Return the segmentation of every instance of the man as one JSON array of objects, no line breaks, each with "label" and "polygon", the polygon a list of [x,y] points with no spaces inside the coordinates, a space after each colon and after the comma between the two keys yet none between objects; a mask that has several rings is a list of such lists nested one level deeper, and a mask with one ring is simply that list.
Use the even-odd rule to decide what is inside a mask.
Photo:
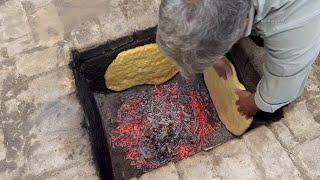
[{"label": "man", "polygon": [[268,55],[268,59],[263,66],[263,77],[258,85],[255,93],[237,90],[236,92],[239,96],[238,109],[243,115],[252,116],[259,110],[267,112],[273,112],[293,101],[301,95],[307,80],[310,69],[318,55],[320,50],[320,0],[162,0],[160,8],[157,41],[159,47],[162,52],[171,59],[177,62],[180,67],[180,71],[185,77],[189,77],[196,73],[201,73],[206,67],[213,66],[221,77],[228,78],[232,72],[223,55],[240,39],[251,34],[259,35],[264,41],[265,49]]}]

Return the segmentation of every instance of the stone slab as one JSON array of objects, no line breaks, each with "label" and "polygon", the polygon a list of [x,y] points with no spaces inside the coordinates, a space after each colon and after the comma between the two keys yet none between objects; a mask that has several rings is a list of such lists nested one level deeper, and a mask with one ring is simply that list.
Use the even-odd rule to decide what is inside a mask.
[{"label": "stone slab", "polygon": [[291,150],[297,145],[299,144],[297,137],[296,139],[295,137],[287,126],[281,121],[277,122],[276,122],[270,125],[269,127],[281,144],[283,146],[288,150],[290,151]]},{"label": "stone slab", "polygon": [[72,167],[63,169],[63,170],[56,172],[52,173],[49,175],[45,175],[43,178],[47,180],[100,180],[99,176],[97,173],[95,169],[94,162],[92,161],[86,161],[88,162],[83,162],[79,163]]},{"label": "stone slab", "polygon": [[76,166],[80,163],[91,161],[93,161],[91,155],[91,149],[87,133],[82,129],[72,129],[74,130],[61,132],[55,134],[51,132],[47,133],[49,135],[43,136],[39,135],[47,132],[33,133],[34,137],[31,144],[32,149],[29,150],[26,157],[28,170],[26,174],[38,175],[46,172],[59,171],[68,168]]},{"label": "stone slab", "polygon": [[213,167],[215,174],[222,179],[230,180],[234,179],[243,180],[253,179],[256,180],[263,179],[263,173],[260,168],[256,164],[255,159],[249,154],[246,145],[243,141],[238,140],[234,140],[226,143],[220,146],[213,150],[210,154]]},{"label": "stone slab", "polygon": [[86,129],[82,127],[84,117],[83,116],[82,108],[76,98],[75,94],[65,97],[59,98],[53,102],[49,102],[39,105],[33,114],[29,116],[24,125],[24,129],[29,129],[28,134],[32,137],[30,141],[26,143],[24,150],[24,157],[28,163],[24,165],[27,167],[25,174],[26,179],[30,178],[49,179],[68,179],[72,178],[79,179],[84,179],[89,177],[94,179],[98,179],[94,161],[92,157],[91,147]]},{"label": "stone slab", "polygon": [[1,24],[0,29],[0,48],[6,56],[11,57],[17,54],[35,47],[34,40],[32,35],[30,26],[29,26],[26,14],[19,0],[11,0],[3,3],[0,7],[0,20]]},{"label": "stone slab", "polygon": [[64,45],[60,45],[62,46],[55,46],[48,48],[35,48],[33,51],[22,54],[16,56],[15,60],[16,68],[16,72],[18,75],[31,76],[37,75],[46,72],[54,70],[69,63],[71,58],[69,54],[70,54],[68,46]]},{"label": "stone slab", "polygon": [[132,32],[145,29],[149,27],[155,26],[157,24],[158,14],[158,8],[161,0],[155,0],[151,1],[147,0],[135,0],[131,1],[121,0],[111,0],[104,14],[98,16],[99,20],[101,24],[101,29],[103,36],[104,40],[109,40],[118,38],[124,36],[128,35]]},{"label": "stone slab", "polygon": [[102,35],[100,26],[96,21],[92,20],[89,20],[82,23],[82,24],[76,27],[71,31],[70,35],[70,39],[73,43],[74,47],[81,49],[88,47],[93,46],[97,44],[100,44],[102,39]]},{"label": "stone slab", "polygon": [[309,110],[308,112],[307,106],[305,101],[300,101],[302,102],[293,103],[284,109],[284,117],[281,121],[286,125],[297,140],[297,141],[301,143],[307,140],[313,139],[314,138],[320,135],[320,124],[315,121],[313,116]]},{"label": "stone slab", "polygon": [[74,92],[75,90],[75,86],[73,77],[71,71],[68,67],[63,67],[65,68],[60,69],[57,71],[44,75],[32,80],[28,85],[27,89],[23,90],[17,95],[17,99],[21,101],[30,102],[36,104],[47,102],[55,101],[57,98],[68,95]]},{"label": "stone slab", "polygon": [[218,178],[213,170],[213,167],[212,158],[209,153],[204,152],[195,155],[191,157],[179,162],[175,165],[179,174],[180,179],[187,180],[203,179],[210,180],[215,180]]},{"label": "stone slab", "polygon": [[53,4],[49,3],[48,5],[43,7],[39,9],[34,13],[30,15],[28,15],[29,22],[32,29],[35,40],[39,45],[44,46],[51,46],[56,43],[60,41],[64,40],[64,26],[58,14],[58,12],[56,8]]},{"label": "stone slab", "polygon": [[320,147],[320,137],[317,138],[306,142],[302,144],[297,146],[293,151],[291,155],[292,159],[293,159],[297,166],[301,171],[301,172],[305,174],[308,179],[320,179]]},{"label": "stone slab", "polygon": [[281,145],[271,131],[267,127],[262,126],[262,127],[256,129],[245,135],[244,135],[243,139],[249,151],[248,153],[252,156],[256,163],[257,167],[261,169],[263,179],[302,179],[301,175],[297,169],[294,165],[287,152]]},{"label": "stone slab", "polygon": [[0,29],[0,43],[8,41],[11,41],[15,39],[20,38],[30,33],[30,28],[28,24],[26,14],[21,4],[18,0],[11,0],[6,2],[2,5],[0,5],[0,20],[1,24]]},{"label": "stone slab", "polygon": [[175,164],[171,163],[166,166],[160,168],[155,171],[152,171],[143,175],[139,178],[137,179],[142,180],[164,180],[162,179],[171,180],[179,180],[179,176],[177,170],[174,165]]}]

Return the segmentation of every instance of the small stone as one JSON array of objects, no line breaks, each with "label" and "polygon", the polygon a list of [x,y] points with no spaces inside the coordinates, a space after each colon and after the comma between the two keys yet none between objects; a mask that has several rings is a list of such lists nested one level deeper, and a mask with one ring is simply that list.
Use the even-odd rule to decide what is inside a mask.
[{"label": "small stone", "polygon": [[299,144],[295,137],[294,136],[290,131],[286,125],[281,121],[277,122],[276,122],[270,125],[270,127],[269,127],[274,134],[275,134],[276,138],[280,141],[281,145],[283,145],[286,149],[290,150],[294,147]]},{"label": "small stone", "polygon": [[137,179],[142,180],[165,180],[179,180],[179,176],[177,170],[174,165],[175,164],[171,163],[165,166],[150,172],[143,175],[139,178]]},{"label": "small stone", "polygon": [[48,5],[40,9],[33,14],[29,16],[29,20],[31,27],[32,27],[36,42],[40,45],[45,46],[50,46],[64,39],[64,26],[61,21],[58,15],[58,13],[54,5],[50,3]]},{"label": "small stone", "polygon": [[8,53],[8,51],[6,47],[1,47],[0,49],[0,53],[1,57],[5,58],[9,58]]},{"label": "small stone", "polygon": [[284,117],[282,121],[289,129],[297,140],[301,143],[307,140],[313,139],[314,138],[320,135],[320,124],[319,124],[315,121],[313,116],[308,110],[306,104],[307,103],[303,101],[301,102],[295,103],[290,105],[284,109],[285,112]]},{"label": "small stone", "polygon": [[309,141],[297,146],[293,151],[291,156],[295,163],[308,178],[305,179],[319,179],[320,177],[320,147],[320,137],[317,138],[313,140]]},{"label": "small stone", "polygon": [[258,128],[245,135],[244,135],[243,139],[247,146],[251,155],[254,159],[257,164],[257,166],[263,169],[263,175],[260,177],[264,177],[264,179],[302,179],[300,174],[294,165],[286,151],[277,140],[270,130],[264,126],[259,128]]}]

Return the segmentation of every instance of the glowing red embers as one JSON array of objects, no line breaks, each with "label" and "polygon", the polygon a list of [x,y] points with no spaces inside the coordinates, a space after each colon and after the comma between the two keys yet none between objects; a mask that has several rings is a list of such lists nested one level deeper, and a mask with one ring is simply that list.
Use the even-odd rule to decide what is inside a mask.
[{"label": "glowing red embers", "polygon": [[156,86],[150,89],[151,93],[146,91],[140,93],[129,95],[123,98],[122,104],[119,109],[117,118],[118,126],[112,133],[112,141],[115,146],[122,148],[126,155],[126,158],[130,160],[133,167],[140,169],[153,169],[163,165],[169,162],[180,160],[195,154],[210,145],[210,142],[216,135],[220,125],[215,123],[208,123],[210,115],[206,105],[199,94],[194,87],[189,86],[179,87],[178,83]]}]

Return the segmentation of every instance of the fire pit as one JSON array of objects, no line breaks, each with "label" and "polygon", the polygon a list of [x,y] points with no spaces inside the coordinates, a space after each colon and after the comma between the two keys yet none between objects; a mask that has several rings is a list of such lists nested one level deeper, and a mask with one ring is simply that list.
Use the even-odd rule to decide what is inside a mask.
[{"label": "fire pit", "polygon": [[[136,47],[155,42],[155,36],[156,28],[151,28],[144,31],[137,32],[130,36],[122,38],[83,52],[73,51],[73,61],[71,65],[74,73],[78,96],[85,112],[86,122],[96,160],[102,179],[128,179],[139,176],[148,171],[155,169],[168,163],[178,161],[193,155],[203,150],[210,149],[235,137],[220,122],[205,85],[202,75],[198,75],[195,81],[188,82],[179,75],[162,85],[155,86],[149,85],[138,86],[121,92],[113,92],[105,87],[104,72],[120,52]],[[255,118],[255,126],[260,123],[259,118]],[[266,115],[271,119],[275,116]]]}]

